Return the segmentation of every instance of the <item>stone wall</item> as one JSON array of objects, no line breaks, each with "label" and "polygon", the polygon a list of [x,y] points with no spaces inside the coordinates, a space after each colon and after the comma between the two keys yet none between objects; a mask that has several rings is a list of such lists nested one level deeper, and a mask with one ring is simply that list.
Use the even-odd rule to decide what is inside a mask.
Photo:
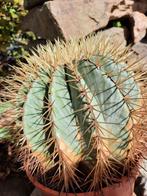
[{"label": "stone wall", "polygon": [[[101,30],[108,35],[112,36],[114,40],[121,43],[125,45],[129,44],[133,44],[132,50],[134,50],[138,57],[136,58],[146,56],[147,50],[147,42],[146,38],[147,26],[147,0],[48,0],[24,0],[24,4],[25,8],[29,10],[27,15],[24,19],[22,25],[22,29],[25,31],[32,31],[38,36],[43,44],[46,40],[54,41],[56,39],[62,39],[67,40],[71,37],[77,37],[79,38],[87,35],[93,32],[96,32]],[[35,44],[40,42],[37,40]]]},{"label": "stone wall", "polygon": [[131,48],[142,57],[147,51],[146,41],[147,19],[147,0],[48,0],[25,0],[24,5],[29,11],[23,22],[22,27],[23,31],[32,31],[42,40],[49,40],[53,41],[57,38],[67,40],[73,37],[79,37],[87,36],[88,34],[102,30],[107,34],[114,37],[116,41],[124,44],[125,45],[130,44],[130,43],[135,45]]},{"label": "stone wall", "polygon": [[146,35],[147,23],[147,18],[145,15],[147,12],[147,0],[86,0],[54,0],[50,1],[42,0],[25,0],[24,6],[29,10],[29,12],[25,19],[23,23],[23,30],[30,30],[36,33],[36,35],[41,37],[45,39],[49,39],[52,40],[58,37],[68,39],[71,37],[81,37],[86,35],[94,31],[107,27],[108,23],[113,20],[118,20],[126,17],[130,18],[130,26],[134,27],[131,29],[133,38],[133,42],[136,43],[142,39]]}]

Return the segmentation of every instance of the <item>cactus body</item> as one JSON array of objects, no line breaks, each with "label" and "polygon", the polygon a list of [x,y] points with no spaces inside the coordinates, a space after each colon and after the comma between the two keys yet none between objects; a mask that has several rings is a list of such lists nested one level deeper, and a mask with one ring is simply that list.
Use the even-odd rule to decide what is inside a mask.
[{"label": "cactus body", "polygon": [[[129,54],[124,50],[115,46],[110,46],[109,41],[100,35],[97,35],[81,41],[71,41],[65,44],[57,42],[55,46],[51,45],[38,49],[38,54],[28,58],[29,65],[25,65],[25,68],[19,68],[13,82],[17,84],[19,83],[13,91],[15,98],[15,104],[17,109],[16,118],[21,117],[22,123],[20,127],[23,131],[21,138],[22,142],[21,157],[25,165],[25,169],[32,173],[41,172],[45,173],[53,170],[52,179],[49,183],[49,187],[57,189],[59,187],[68,192],[72,188],[73,192],[77,189],[83,190],[81,183],[85,183],[84,179],[89,182],[88,189],[97,189],[103,182],[108,183],[112,177],[110,171],[111,167],[113,175],[117,177],[116,166],[122,164],[125,170],[129,163],[135,160],[142,147],[141,137],[143,129],[146,112],[144,105],[145,93],[138,81],[138,73],[132,72],[131,65],[125,62]],[[80,174],[81,172],[79,168],[79,164],[83,164],[86,169],[87,178],[83,179]],[[24,88],[26,90],[19,90]]]}]

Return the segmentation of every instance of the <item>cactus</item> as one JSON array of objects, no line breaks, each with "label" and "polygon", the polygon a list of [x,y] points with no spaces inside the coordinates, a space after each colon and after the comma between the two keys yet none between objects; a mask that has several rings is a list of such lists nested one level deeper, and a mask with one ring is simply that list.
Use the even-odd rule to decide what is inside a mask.
[{"label": "cactus", "polygon": [[145,120],[147,112],[145,104],[146,94],[146,89],[142,84],[146,79],[143,73],[140,72],[141,63],[137,62],[129,63],[128,58],[130,55],[128,48],[124,49],[120,46],[109,44],[109,39],[100,34],[77,40],[71,40],[66,43],[58,41],[53,45],[50,43],[45,46],[39,46],[36,53],[26,58],[27,64],[21,63],[20,67],[16,67],[16,73],[13,78],[7,80],[8,86],[8,90],[7,94],[15,108],[15,119],[17,126],[17,130],[13,136],[19,150],[19,154],[25,170],[35,176],[44,176],[49,187],[62,191],[71,191],[75,192],[89,190],[96,190],[104,185],[114,182],[118,176],[125,175],[126,171],[130,171],[140,158],[145,150],[144,144],[145,138]]},{"label": "cactus", "polygon": [[7,140],[7,142],[10,138],[10,134],[8,129],[11,127],[8,128],[9,124],[8,126],[7,123],[10,124],[7,122],[11,122],[12,119],[10,119],[11,114],[10,114],[12,109],[14,109],[11,103],[7,101],[5,102],[0,102],[0,142],[3,141]]}]

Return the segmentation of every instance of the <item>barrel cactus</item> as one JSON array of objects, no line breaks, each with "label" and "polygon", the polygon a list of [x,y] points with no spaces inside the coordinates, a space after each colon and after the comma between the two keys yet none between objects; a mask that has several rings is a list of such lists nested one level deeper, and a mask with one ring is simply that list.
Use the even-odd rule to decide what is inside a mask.
[{"label": "barrel cactus", "polygon": [[16,74],[11,78],[7,80],[7,90],[6,95],[15,108],[15,113],[13,120],[15,119],[16,129],[12,135],[19,153],[18,153],[25,170],[30,174],[38,177],[38,179],[53,189],[68,192],[80,192],[90,190],[96,190],[100,188],[116,181],[123,175],[128,175],[136,164],[139,164],[139,160],[144,153],[146,136],[145,131],[145,120],[147,112],[145,103],[146,101],[146,90],[144,86],[145,79],[144,74],[140,72],[141,63],[137,62],[129,63],[129,55],[128,48],[124,49],[116,44],[110,44],[108,39],[101,34],[97,34],[80,40],[71,40],[67,43],[56,41],[55,46],[48,42],[47,46],[39,46],[36,52],[26,58],[27,63],[22,63],[15,70]]}]

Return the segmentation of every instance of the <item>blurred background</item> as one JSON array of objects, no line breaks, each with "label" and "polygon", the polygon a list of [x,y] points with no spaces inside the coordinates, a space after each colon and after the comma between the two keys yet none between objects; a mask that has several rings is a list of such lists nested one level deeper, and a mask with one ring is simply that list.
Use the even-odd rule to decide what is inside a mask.
[{"label": "blurred background", "polygon": [[30,41],[35,39],[35,35],[31,32],[22,32],[21,27],[22,18],[27,14],[27,10],[25,10],[23,4],[23,0],[6,0],[4,1],[0,0],[0,76],[4,76],[6,74],[11,70],[11,66],[9,65],[16,65],[17,60],[21,60],[23,56],[27,54],[28,49],[27,46],[29,42]]}]

